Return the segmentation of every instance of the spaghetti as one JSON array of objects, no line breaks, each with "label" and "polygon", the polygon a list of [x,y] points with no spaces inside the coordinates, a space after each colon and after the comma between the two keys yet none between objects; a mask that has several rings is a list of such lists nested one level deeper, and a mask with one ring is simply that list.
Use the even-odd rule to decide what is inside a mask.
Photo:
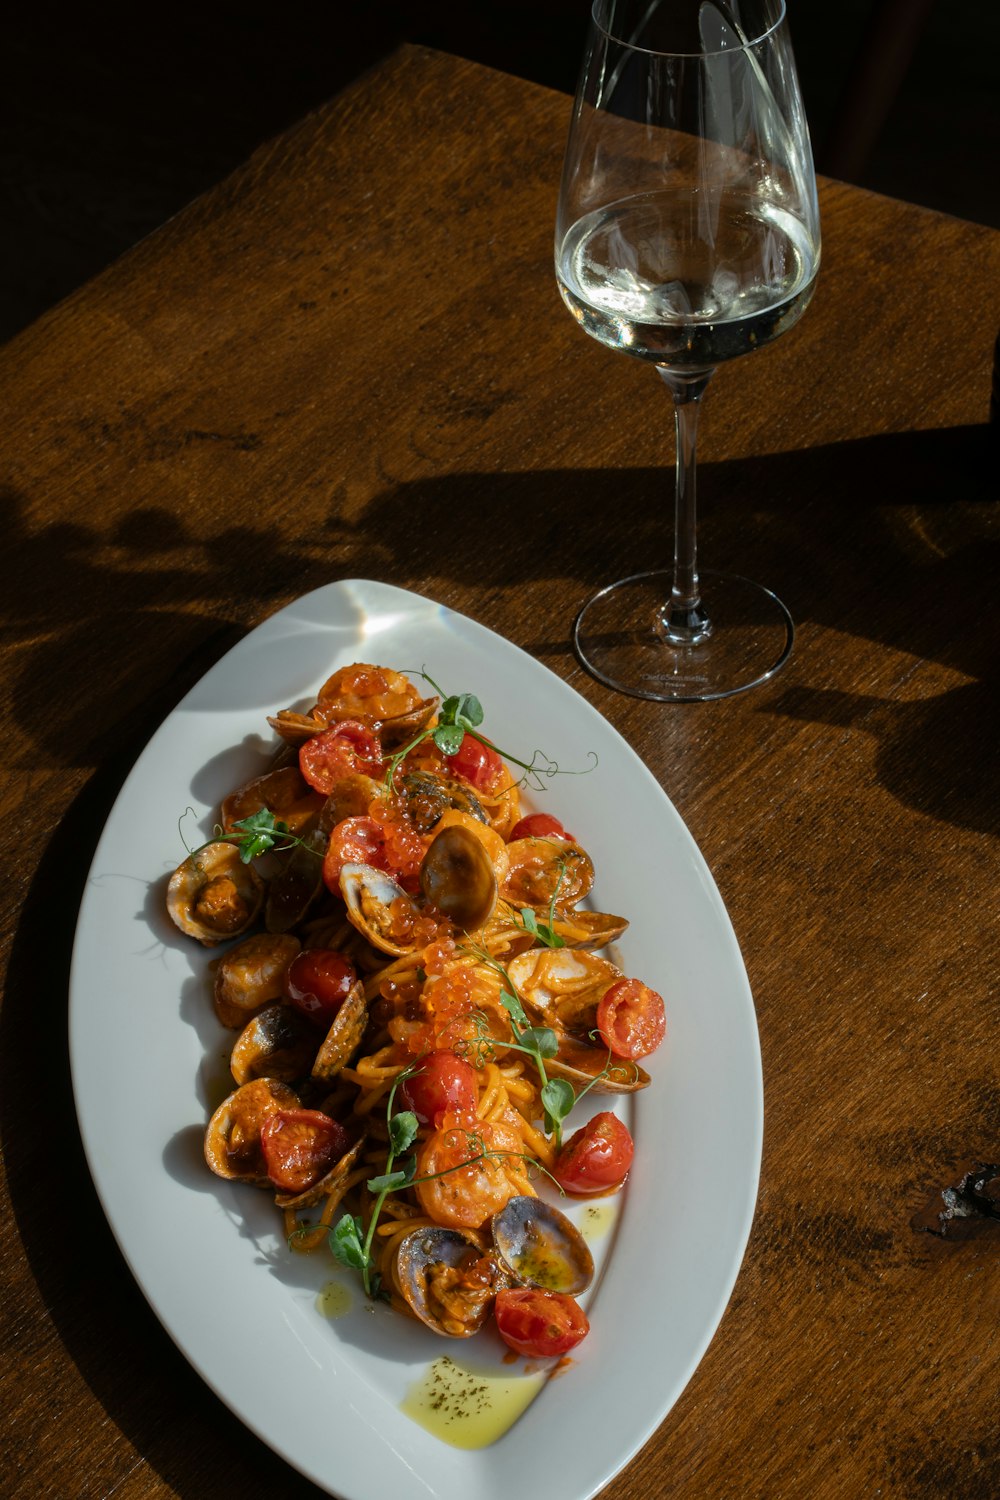
[{"label": "spaghetti", "polygon": [[[502,1335],[520,1352],[562,1354],[587,1322],[564,1287],[578,1288],[586,1253],[567,1220],[537,1199],[542,1176],[580,1194],[618,1190],[631,1164],[632,1140],[613,1112],[601,1112],[566,1141],[563,1124],[584,1092],[626,1093],[650,1082],[637,1061],[663,1038],[662,1000],[597,953],[628,924],[581,907],[594,879],[591,858],[553,816],[522,813],[518,781],[495,747],[477,732],[482,712],[472,695],[424,697],[401,673],[356,663],[331,676],[308,715],[283,711],[270,721],[285,742],[274,771],[234,790],[224,801],[217,838],[185,859],[169,884],[168,907],[178,926],[208,945],[238,939],[218,964],[214,1003],[221,1023],[239,1032],[233,1050],[234,1089],[213,1114],[206,1133],[206,1160],[217,1175],[273,1191],[292,1252],[330,1251],[362,1275],[366,1289],[449,1336],[467,1336],[493,1311]],[[544,1322],[550,1333],[524,1334],[527,1315]]]}]

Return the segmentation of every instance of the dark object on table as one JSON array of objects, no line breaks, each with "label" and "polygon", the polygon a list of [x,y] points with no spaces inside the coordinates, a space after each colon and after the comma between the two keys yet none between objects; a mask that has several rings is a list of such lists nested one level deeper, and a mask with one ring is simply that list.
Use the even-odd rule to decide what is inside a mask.
[{"label": "dark object on table", "polygon": [[945,1207],[938,1207],[936,1195],[911,1221],[915,1229],[937,1234],[942,1237],[953,1237],[956,1230],[980,1227],[983,1219],[1000,1219],[1000,1164],[975,1163],[968,1169],[956,1185],[943,1189],[939,1195]]}]

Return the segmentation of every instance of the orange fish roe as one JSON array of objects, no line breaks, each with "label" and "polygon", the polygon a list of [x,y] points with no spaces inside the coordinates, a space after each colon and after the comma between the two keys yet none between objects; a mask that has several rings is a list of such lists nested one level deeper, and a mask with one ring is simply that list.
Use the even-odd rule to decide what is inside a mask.
[{"label": "orange fish roe", "polygon": [[389,977],[382,980],[379,987],[380,997],[393,1006],[394,1012],[399,1013],[416,1004],[419,999],[422,986],[421,982],[415,973],[407,973],[399,980]]},{"label": "orange fish roe", "polygon": [[418,881],[421,863],[430,841],[419,834],[405,815],[400,804],[396,800],[380,797],[371,803],[368,810],[369,816],[379,825],[384,841],[385,855],[390,868],[399,874],[403,883],[407,884]]},{"label": "orange fish roe", "polygon": [[423,968],[428,976],[438,975],[443,973],[447,965],[454,960],[456,952],[456,944],[454,938],[448,935],[437,937],[435,932],[435,940],[430,941],[423,951]]}]

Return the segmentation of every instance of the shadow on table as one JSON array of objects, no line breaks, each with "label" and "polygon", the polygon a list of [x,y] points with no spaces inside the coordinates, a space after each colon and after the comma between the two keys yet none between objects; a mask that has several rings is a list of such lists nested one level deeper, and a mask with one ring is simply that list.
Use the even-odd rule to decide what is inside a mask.
[{"label": "shadow on table", "polygon": [[[246,623],[334,577],[373,576],[456,600],[464,587],[479,588],[492,621],[557,667],[570,656],[569,641],[550,614],[553,579],[561,610],[611,576],[643,569],[662,554],[666,473],[640,469],[459,475],[396,485],[353,515],[336,506],[281,530],[269,525],[221,526],[214,536],[196,536],[184,520],[156,507],[141,508],[111,534],[82,523],[30,531],[15,497],[6,496],[6,627],[21,656],[14,684],[14,713],[24,737],[21,768],[98,768],[66,812],[37,868],[13,943],[0,1029],[0,1100],[11,1194],[19,1228],[42,1298],[72,1358],[114,1423],[182,1498],[319,1495],[268,1451],[204,1387],[162,1331],[126,1270],[90,1185],[73,1113],[66,1042],[66,995],[74,920],[96,839],[135,754],[165,712],[243,632]],[[993,743],[996,535],[995,487],[982,477],[997,458],[987,428],[970,428],[865,439],[841,446],[706,465],[703,477],[705,557],[778,586],[800,623],[834,628],[861,654],[870,641],[950,668],[964,680],[929,699],[891,702],[788,679],[784,692],[761,700],[762,711],[860,729],[878,741],[878,777],[901,800],[958,825],[997,831],[996,790],[980,769],[983,744]],[[44,1185],[55,1163],[59,1174],[58,1226]],[[39,1068],[25,1059],[45,1059],[45,1108],[38,1109]],[[545,638],[533,638],[523,625],[540,618]],[[727,712],[720,704],[664,712]],[[33,836],[27,808],[20,836]]]},{"label": "shadow on table", "polygon": [[[67,990],[75,918],[94,845],[139,745],[134,743],[110,757],[69,807],[43,855],[26,898],[11,953],[0,1026],[0,1118],[10,1193],[21,1238],[42,1301],[81,1376],[110,1418],[102,1449],[73,1452],[71,1431],[64,1426],[60,1444],[66,1473],[79,1464],[73,1494],[104,1495],[126,1482],[134,1457],[113,1439],[117,1429],[183,1500],[270,1500],[274,1495],[305,1500],[323,1493],[257,1441],[201,1381],[165,1333],[137,1287],[109,1230],[87,1169],[74,1113],[67,1043]],[[25,1472],[49,1473],[44,1455],[32,1453],[29,1434],[51,1431],[32,1410],[22,1424],[18,1459]],[[145,1068],[155,1077],[149,1058],[131,1060],[109,1059],[109,1065]],[[51,1422],[58,1422],[61,1408],[54,1393]],[[261,1380],[267,1380],[267,1356],[261,1351]],[[6,1356],[12,1367],[19,1356],[16,1350],[12,1346]]]},{"label": "shadow on table", "polygon": [[[472,590],[480,617],[559,670],[571,661],[570,619],[591,590],[612,579],[667,562],[670,525],[670,472],[644,468],[456,474],[399,483],[352,511],[336,489],[323,514],[297,511],[286,524],[220,525],[213,534],[160,506],[141,506],[111,530],[74,522],[31,532],[17,496],[0,498],[7,548],[4,623],[21,651],[12,707],[25,739],[22,765],[96,766],[133,732],[137,710],[153,724],[247,626],[299,594],[339,577],[368,576],[416,589],[461,608]],[[859,679],[859,656],[875,641],[905,656],[946,667],[939,694],[910,702],[837,692],[816,677],[803,683],[795,657],[783,693],[760,700],[763,709],[868,732],[878,743],[878,774],[893,796],[961,826],[997,828],[997,811],[976,773],[978,741],[996,706],[997,680],[992,648],[1000,526],[996,478],[1000,448],[993,428],[972,426],[874,437],[838,445],[704,465],[702,473],[701,557],[706,567],[734,570],[774,587],[789,606],[806,642],[809,622],[836,630],[829,680]],[[725,712],[725,704],[664,712]]]}]

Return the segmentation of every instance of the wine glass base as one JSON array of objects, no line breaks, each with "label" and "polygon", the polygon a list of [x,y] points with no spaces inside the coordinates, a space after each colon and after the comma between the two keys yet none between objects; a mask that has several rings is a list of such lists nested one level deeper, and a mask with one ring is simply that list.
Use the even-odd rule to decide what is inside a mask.
[{"label": "wine glass base", "polygon": [[611,688],[636,697],[662,702],[692,702],[722,699],[748,690],[772,678],[789,658],[794,640],[794,625],[788,610],[772,592],[740,576],[706,571],[700,574],[712,630],[698,645],[670,645],[663,616],[673,581],[670,571],[636,574],[602,589],[582,607],[573,626],[573,644],[579,660],[590,674]]}]

